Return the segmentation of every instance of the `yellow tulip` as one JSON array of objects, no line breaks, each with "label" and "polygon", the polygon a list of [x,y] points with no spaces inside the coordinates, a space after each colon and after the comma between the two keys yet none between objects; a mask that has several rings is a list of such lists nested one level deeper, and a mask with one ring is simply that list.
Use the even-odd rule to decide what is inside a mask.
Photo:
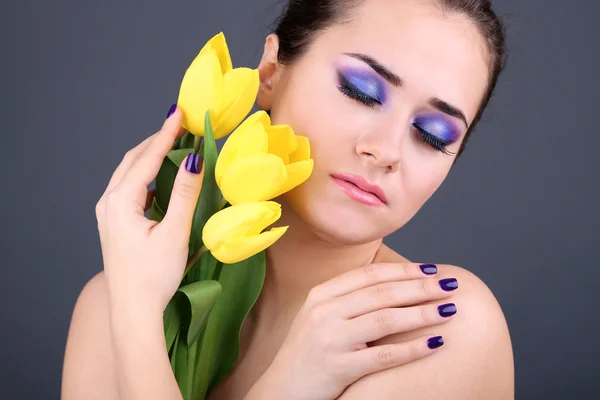
[{"label": "yellow tulip", "polygon": [[232,205],[248,202],[264,201],[272,199],[292,189],[307,180],[313,170],[313,161],[310,157],[310,148],[308,138],[295,135],[291,127],[287,125],[271,125],[270,117],[266,112],[261,110],[248,117],[231,135],[225,143],[218,157],[215,169],[215,178],[224,198]]},{"label": "yellow tulip", "polygon": [[245,203],[228,207],[212,215],[203,228],[202,237],[204,245],[218,261],[228,264],[236,263],[248,258],[267,248],[282,236],[288,228],[287,226],[274,228],[268,231],[260,233],[267,227],[280,218],[281,214],[281,207],[278,203],[270,201]]},{"label": "yellow tulip", "polygon": [[220,138],[225,136],[235,129],[249,113],[255,101],[259,85],[258,69],[242,68],[232,68],[232,63],[225,37],[221,32],[208,41],[190,65],[185,74],[181,84],[178,101],[178,105],[183,111],[183,127],[196,136],[203,136],[206,111],[210,109],[211,117],[215,138]]}]

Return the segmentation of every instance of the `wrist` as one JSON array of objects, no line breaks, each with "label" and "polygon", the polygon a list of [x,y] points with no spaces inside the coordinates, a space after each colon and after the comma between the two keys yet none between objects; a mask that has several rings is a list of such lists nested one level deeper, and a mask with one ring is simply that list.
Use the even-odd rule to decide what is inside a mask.
[{"label": "wrist", "polygon": [[127,340],[151,340],[164,339],[163,310],[158,307],[154,307],[147,304],[142,304],[131,302],[123,302],[113,301],[110,306],[109,312],[111,332],[115,341]]}]

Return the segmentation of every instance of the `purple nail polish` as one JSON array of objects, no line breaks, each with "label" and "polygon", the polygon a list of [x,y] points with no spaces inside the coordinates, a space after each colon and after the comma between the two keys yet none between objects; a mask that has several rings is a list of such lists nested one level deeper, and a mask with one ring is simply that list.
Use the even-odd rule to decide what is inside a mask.
[{"label": "purple nail polish", "polygon": [[439,281],[440,287],[445,291],[450,291],[454,290],[458,288],[458,284],[457,279],[453,278],[446,278],[448,279],[443,279]]},{"label": "purple nail polish", "polygon": [[436,273],[437,273],[438,270],[436,265],[432,264],[424,264],[420,265],[420,270],[421,268],[422,272],[428,275],[432,275]]},{"label": "purple nail polish", "polygon": [[186,159],[186,162],[185,167],[187,171],[194,174],[198,174],[201,172],[203,164],[203,158],[202,156],[192,152],[193,153],[190,153]]},{"label": "purple nail polish", "polygon": [[166,119],[167,119],[175,112],[177,108],[177,104],[173,104],[169,110],[167,114]]},{"label": "purple nail polish", "polygon": [[444,343],[442,336],[437,336],[428,339],[427,344],[430,349],[435,349],[441,347]]},{"label": "purple nail polish", "polygon": [[438,306],[438,309],[439,315],[445,318],[449,317],[455,314],[456,314],[457,310],[456,305],[453,303],[447,303],[449,304],[445,304]]}]

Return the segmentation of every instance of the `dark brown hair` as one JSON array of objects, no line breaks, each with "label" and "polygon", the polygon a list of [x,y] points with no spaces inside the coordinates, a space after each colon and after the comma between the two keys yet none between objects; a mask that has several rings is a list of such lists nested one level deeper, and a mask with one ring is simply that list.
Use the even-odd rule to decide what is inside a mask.
[{"label": "dark brown hair", "polygon": [[[286,9],[276,22],[274,32],[279,37],[278,61],[283,64],[291,64],[305,54],[317,34],[331,26],[337,24],[350,22],[351,12],[366,0],[289,0]],[[487,48],[490,70],[489,82],[477,113],[473,120],[457,154],[457,160],[463,150],[472,131],[479,121],[492,95],[499,76],[504,68],[506,61],[505,28],[502,22],[492,8],[491,0],[437,0],[443,12],[448,14],[453,13],[465,15],[473,21],[487,42]]]}]

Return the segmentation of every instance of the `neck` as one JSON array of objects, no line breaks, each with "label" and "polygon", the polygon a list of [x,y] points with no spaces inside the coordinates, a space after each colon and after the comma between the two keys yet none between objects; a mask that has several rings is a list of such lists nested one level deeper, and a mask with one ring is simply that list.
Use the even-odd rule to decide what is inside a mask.
[{"label": "neck", "polygon": [[252,318],[260,325],[268,329],[275,325],[280,319],[293,317],[305,301],[308,293],[312,288],[340,274],[371,263],[375,257],[382,243],[381,239],[364,244],[353,245],[341,244],[326,240],[311,229],[289,206],[282,197],[277,200],[282,206],[282,217],[276,222],[274,226],[290,226],[285,234],[274,244],[266,250],[267,261],[265,282],[260,296],[252,312]]}]

